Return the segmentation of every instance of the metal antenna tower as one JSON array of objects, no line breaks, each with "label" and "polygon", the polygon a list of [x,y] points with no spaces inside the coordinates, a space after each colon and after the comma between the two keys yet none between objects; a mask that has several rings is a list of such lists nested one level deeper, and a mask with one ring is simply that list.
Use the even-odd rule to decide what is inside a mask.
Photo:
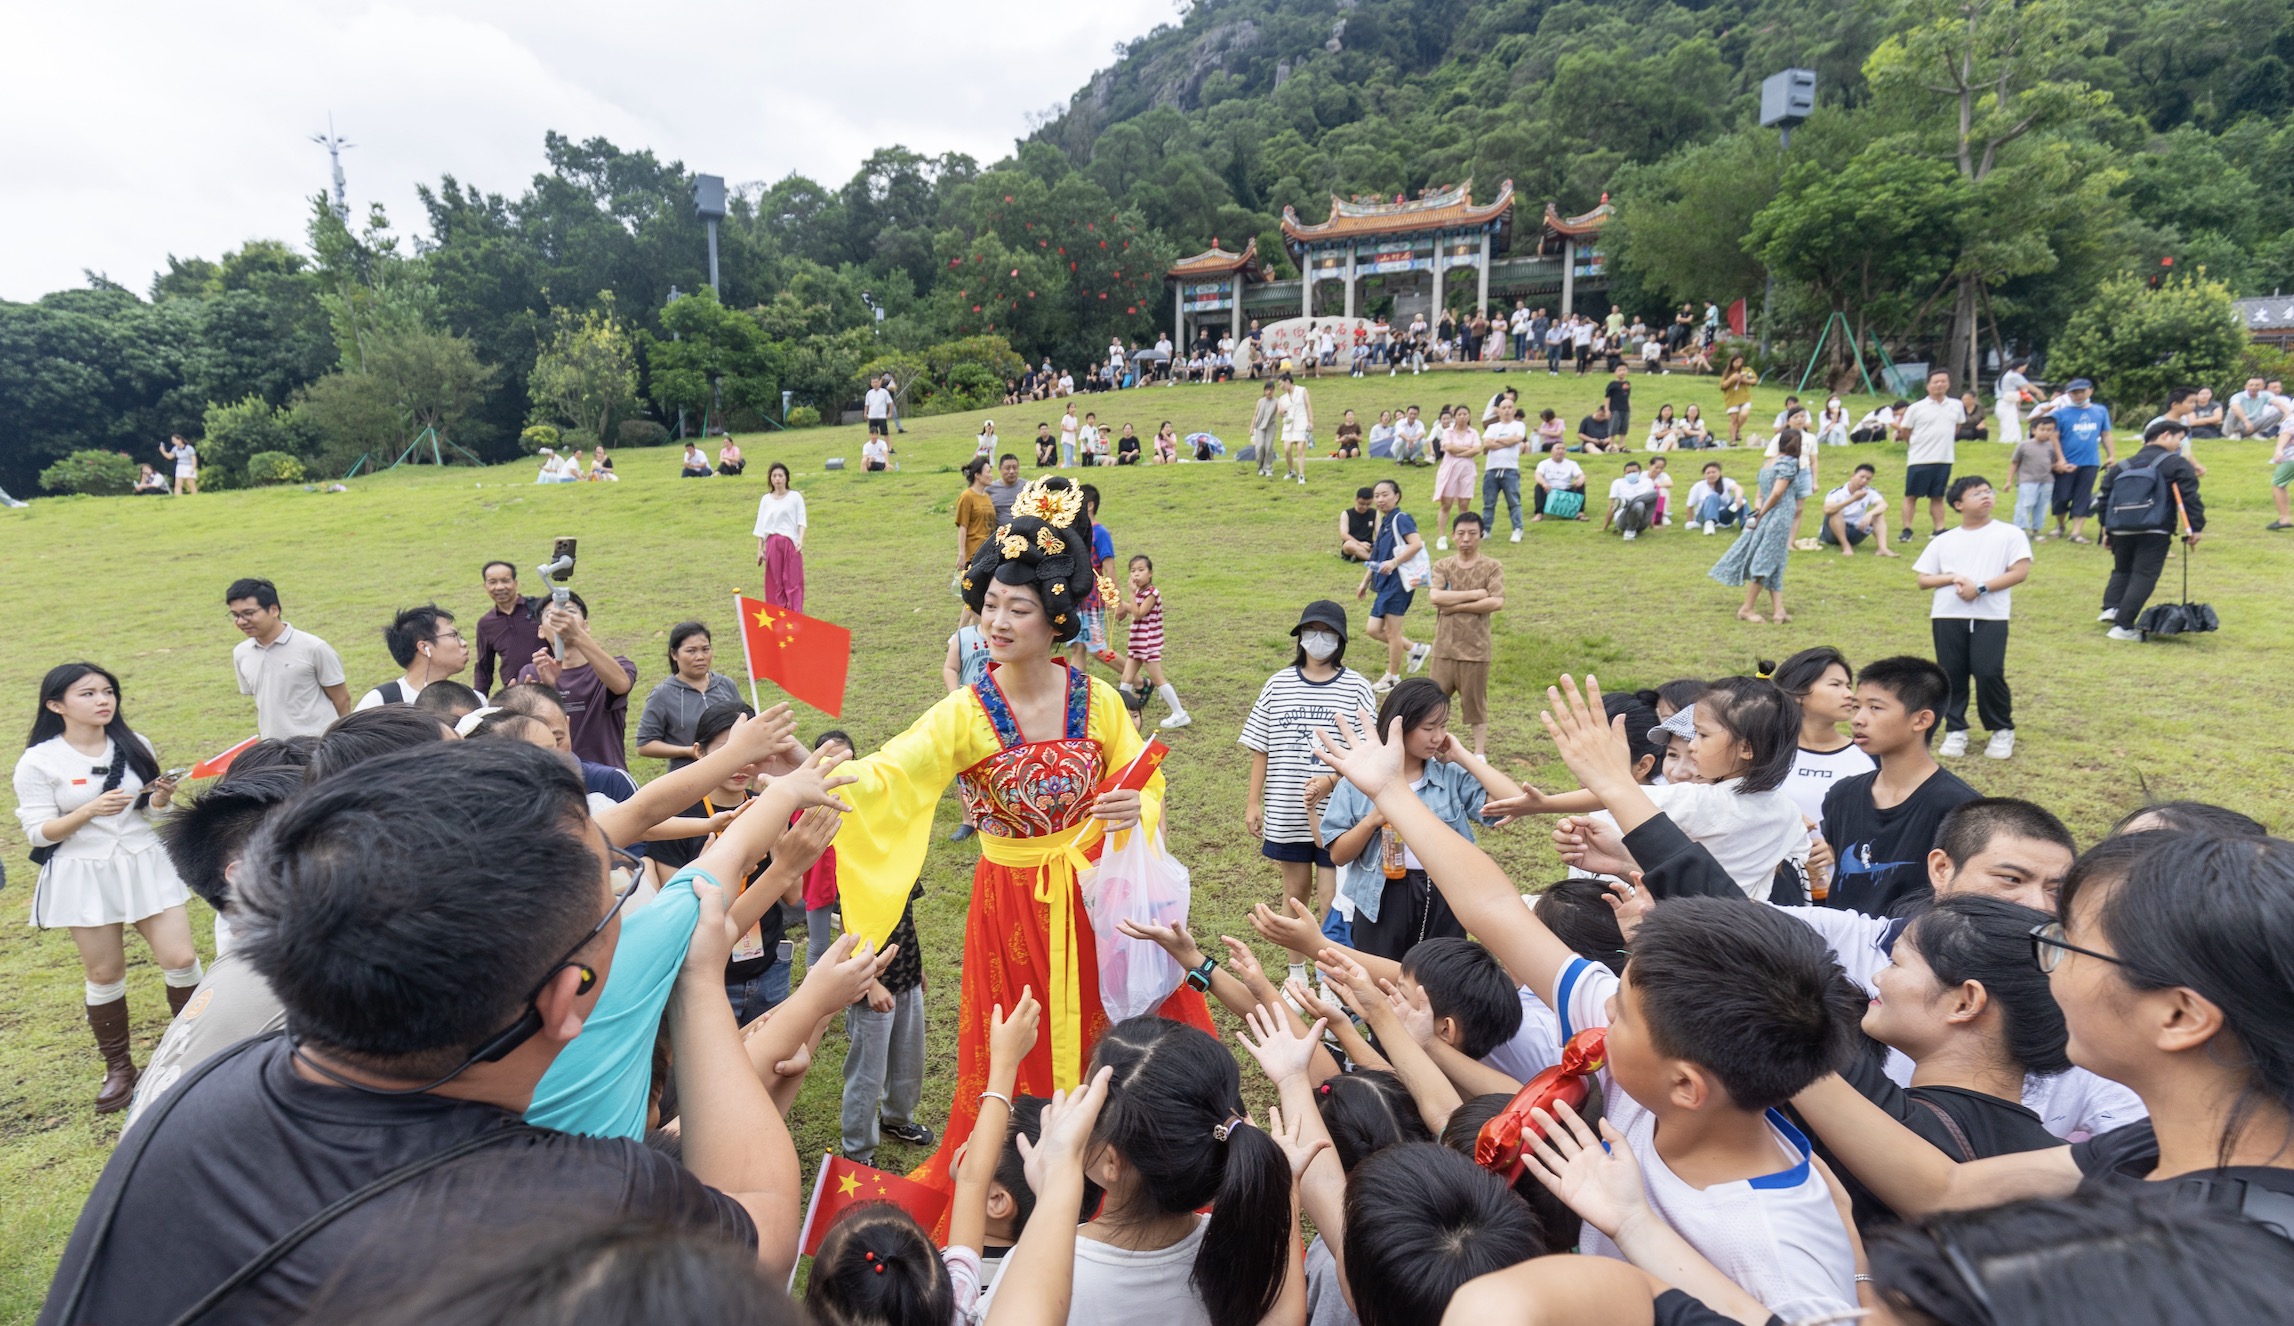
[{"label": "metal antenna tower", "polygon": [[349,212],[347,200],[345,175],[340,160],[340,151],[356,146],[335,134],[329,112],[327,133],[310,135],[310,140],[327,148],[332,166],[332,178],[334,194],[334,209],[339,219],[347,223]]}]

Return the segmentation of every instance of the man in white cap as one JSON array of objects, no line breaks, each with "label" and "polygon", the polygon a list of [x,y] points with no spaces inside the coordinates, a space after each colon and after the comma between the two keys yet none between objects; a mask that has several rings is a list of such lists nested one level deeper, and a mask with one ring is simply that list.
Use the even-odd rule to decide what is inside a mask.
[{"label": "man in white cap", "polygon": [[2063,460],[2071,468],[2056,475],[2051,506],[2057,521],[2056,538],[2068,537],[2073,543],[2088,543],[2081,530],[2092,509],[2094,484],[2101,467],[2115,462],[2109,408],[2092,400],[2093,382],[2078,377],[2066,385],[2071,404],[2056,408],[2050,416],[2056,420]]}]

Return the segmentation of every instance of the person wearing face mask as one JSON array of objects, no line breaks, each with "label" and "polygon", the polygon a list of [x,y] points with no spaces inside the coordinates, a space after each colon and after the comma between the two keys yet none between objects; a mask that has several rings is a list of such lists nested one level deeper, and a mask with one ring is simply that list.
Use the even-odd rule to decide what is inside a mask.
[{"label": "person wearing face mask", "polygon": [[[1346,611],[1333,601],[1317,600],[1306,605],[1292,633],[1299,642],[1292,663],[1268,679],[1251,708],[1238,741],[1252,753],[1249,794],[1243,811],[1246,827],[1261,843],[1261,855],[1277,864],[1285,897],[1313,906],[1318,917],[1325,917],[1335,894],[1336,872],[1312,825],[1303,795],[1306,783],[1323,772],[1313,749],[1313,733],[1331,722],[1334,715],[1376,708],[1377,701],[1366,678],[1342,664],[1349,634]],[[1292,953],[1292,971],[1303,979],[1310,954]]]},{"label": "person wearing face mask", "polygon": [[393,703],[411,704],[427,684],[454,676],[468,666],[471,652],[449,612],[432,604],[400,611],[382,634],[394,661],[403,669],[403,676],[372,689],[354,707],[362,711]]}]

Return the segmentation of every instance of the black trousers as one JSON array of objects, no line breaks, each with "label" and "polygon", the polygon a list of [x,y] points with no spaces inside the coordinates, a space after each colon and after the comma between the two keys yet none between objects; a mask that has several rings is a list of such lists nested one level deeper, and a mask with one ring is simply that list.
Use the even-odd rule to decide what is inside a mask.
[{"label": "black trousers", "polygon": [[1972,677],[1979,717],[1988,733],[2013,729],[2011,692],[2004,672],[2009,630],[2008,621],[1934,617],[1931,622],[1936,661],[1950,679],[1943,723],[1947,732],[1966,730],[1970,683]]},{"label": "black trousers", "polygon": [[1380,902],[1380,917],[1372,922],[1358,913],[1351,925],[1353,948],[1398,962],[1420,940],[1435,937],[1466,937],[1467,932],[1423,870],[1408,870],[1402,878],[1387,880]]},{"label": "black trousers", "polygon": [[2133,534],[2114,533],[2109,537],[2114,567],[2104,592],[2102,608],[2117,611],[2116,625],[2122,629],[2133,629],[2156,586],[2171,548],[2173,535],[2163,532]]}]

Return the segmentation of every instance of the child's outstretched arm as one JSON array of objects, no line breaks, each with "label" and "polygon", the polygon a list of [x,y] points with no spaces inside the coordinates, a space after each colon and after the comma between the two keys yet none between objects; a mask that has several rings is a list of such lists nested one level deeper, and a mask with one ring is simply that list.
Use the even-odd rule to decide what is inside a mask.
[{"label": "child's outstretched arm", "polygon": [[1439,757],[1463,767],[1481,784],[1490,799],[1505,799],[1521,795],[1524,790],[1517,782],[1499,770],[1487,760],[1474,753],[1469,744],[1459,741],[1454,734],[1449,734]]},{"label": "child's outstretched arm", "polygon": [[[1212,968],[1209,979],[1211,995],[1237,1017],[1245,1016],[1261,1006],[1282,1006],[1278,993],[1249,948],[1231,937],[1220,937],[1228,952],[1228,962]],[[1185,928],[1143,924],[1127,919],[1119,921],[1119,930],[1128,937],[1150,941],[1163,948],[1184,970],[1199,968],[1206,956]],[[1337,1063],[1318,1047],[1311,1080],[1318,1082],[1339,1072]],[[1290,1012],[1294,1025],[1303,1026],[1295,1012]]]},{"label": "child's outstretched arm", "polygon": [[1655,803],[1632,777],[1630,751],[1625,738],[1622,715],[1612,722],[1604,719],[1598,680],[1589,675],[1583,694],[1565,673],[1558,688],[1547,688],[1548,708],[1540,716],[1568,769],[1581,781],[1582,792],[1546,795],[1532,788],[1502,803],[1494,801],[1485,806],[1485,816],[1555,813],[1578,814],[1607,808],[1625,834],[1659,812]]},{"label": "child's outstretched arm", "polygon": [[949,1226],[948,1247],[963,1246],[978,1252],[984,1247],[987,1191],[1001,1160],[1018,1068],[1037,1040],[1041,1008],[1028,986],[1008,1017],[999,1003],[992,1009],[988,1081],[978,1100],[978,1116],[957,1169]]},{"label": "child's outstretched arm", "polygon": [[1438,1134],[1461,1102],[1456,1091],[1429,1057],[1408,1020],[1416,1020],[1431,1036],[1432,1015],[1425,1005],[1402,999],[1391,982],[1373,984],[1365,969],[1327,948],[1317,958],[1317,968],[1326,982],[1340,987],[1350,1007],[1360,1013],[1382,1046],[1394,1072],[1408,1090],[1430,1132]]},{"label": "child's outstretched arm", "polygon": [[[1007,1257],[1009,1263],[988,1312],[985,1326],[1065,1326],[1072,1297],[1077,1226],[1072,1220],[1032,1218]],[[1072,1211],[1080,1208],[1085,1190],[1084,1153],[1107,1094],[1113,1070],[1102,1067],[1085,1086],[1073,1092],[1056,1091],[1043,1112],[1039,1140],[1032,1145],[1023,1136],[1020,1143],[1028,1182],[1040,1208],[1049,1211]]]},{"label": "child's outstretched arm", "polygon": [[1794,1097],[1792,1103],[1813,1132],[1831,1148],[1836,1161],[1904,1219],[1916,1219],[1937,1210],[1985,1207],[2022,1199],[2068,1197],[2082,1180],[2069,1146],[1956,1162],[1914,1133],[1837,1075],[1828,1075]]},{"label": "child's outstretched arm", "polygon": [[1354,716],[1338,715],[1333,728],[1316,732],[1317,756],[1370,797],[1401,833],[1462,924],[1481,939],[1509,971],[1526,980],[1538,997],[1554,1008],[1560,973],[1578,956],[1539,921],[1505,874],[1487,854],[1458,834],[1422,803],[1401,774],[1404,745],[1399,726],[1383,740],[1375,733],[1373,715],[1363,709]]}]

